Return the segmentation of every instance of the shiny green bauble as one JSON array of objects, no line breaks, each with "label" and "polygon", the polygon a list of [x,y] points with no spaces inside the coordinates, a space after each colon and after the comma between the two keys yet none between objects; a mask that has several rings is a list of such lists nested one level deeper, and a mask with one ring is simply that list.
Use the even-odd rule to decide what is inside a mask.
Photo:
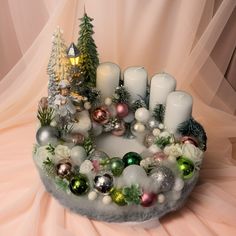
[{"label": "shiny green bauble", "polygon": [[123,160],[117,157],[115,157],[111,159],[110,162],[110,169],[113,175],[116,176],[120,176],[122,173],[125,167],[125,165],[123,161],[121,161]]},{"label": "shiny green bauble", "polygon": [[89,182],[86,176],[80,174],[72,178],[70,182],[69,187],[72,193],[76,195],[82,195],[86,193],[88,191],[89,187]]},{"label": "shiny green bauble", "polygon": [[193,162],[189,159],[184,157],[179,157],[177,160],[178,169],[179,169],[182,175],[182,178],[186,180],[192,178],[194,174],[195,167]]},{"label": "shiny green bauble", "polygon": [[119,189],[113,188],[110,193],[110,195],[112,199],[113,202],[120,206],[123,206],[127,204],[125,200],[125,197],[122,191],[122,189]]},{"label": "shiny green bauble", "polygon": [[125,165],[125,166],[134,165],[139,165],[141,160],[142,160],[142,158],[138,153],[134,152],[130,152],[126,153],[123,157],[123,159],[122,159]]}]

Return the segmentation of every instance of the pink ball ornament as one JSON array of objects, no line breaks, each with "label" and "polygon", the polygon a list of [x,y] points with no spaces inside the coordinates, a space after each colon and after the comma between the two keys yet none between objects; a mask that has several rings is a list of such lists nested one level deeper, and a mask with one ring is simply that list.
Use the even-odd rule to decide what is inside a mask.
[{"label": "pink ball ornament", "polygon": [[144,192],[142,196],[141,197],[141,205],[144,207],[148,207],[152,205],[152,204],[156,202],[157,198],[157,195],[154,193],[150,193]]},{"label": "pink ball ornament", "polygon": [[124,122],[121,121],[117,126],[112,132],[112,134],[116,136],[120,136],[124,135],[124,134],[126,130]]},{"label": "pink ball ornament", "polygon": [[92,117],[94,121],[100,124],[105,124],[109,122],[110,114],[107,108],[105,107],[99,107],[95,109],[92,114]]},{"label": "pink ball ornament", "polygon": [[126,117],[128,115],[129,111],[128,105],[125,103],[118,103],[116,106],[117,116],[121,118]]}]

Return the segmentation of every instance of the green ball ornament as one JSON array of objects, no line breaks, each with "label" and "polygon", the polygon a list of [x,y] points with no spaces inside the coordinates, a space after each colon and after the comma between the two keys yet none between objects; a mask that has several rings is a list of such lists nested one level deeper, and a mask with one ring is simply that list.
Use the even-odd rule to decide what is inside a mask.
[{"label": "green ball ornament", "polygon": [[116,176],[120,176],[122,173],[125,167],[125,165],[123,161],[121,161],[123,160],[117,157],[115,157],[111,159],[110,162],[110,169],[113,175]]},{"label": "green ball ornament", "polygon": [[80,174],[72,178],[70,182],[69,187],[72,193],[76,195],[82,195],[86,193],[88,191],[89,187],[89,182],[86,176]]},{"label": "green ball ornament", "polygon": [[179,169],[182,174],[182,178],[185,180],[189,179],[193,177],[195,168],[194,164],[190,159],[183,157],[179,157],[177,160],[178,169]]},{"label": "green ball ornament", "polygon": [[142,159],[142,158],[138,153],[134,152],[129,152],[125,154],[122,159],[125,165],[125,167],[131,165],[139,165]]},{"label": "green ball ornament", "polygon": [[112,188],[110,195],[112,199],[113,202],[120,206],[123,206],[127,204],[125,200],[125,197],[122,191],[122,189],[118,189],[114,188],[113,190]]}]

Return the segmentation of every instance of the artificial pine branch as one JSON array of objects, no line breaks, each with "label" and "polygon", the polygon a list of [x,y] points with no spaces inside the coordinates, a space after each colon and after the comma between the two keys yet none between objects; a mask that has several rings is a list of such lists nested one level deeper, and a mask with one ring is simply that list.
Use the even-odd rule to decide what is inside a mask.
[{"label": "artificial pine branch", "polygon": [[88,136],[84,141],[83,146],[88,156],[90,154],[93,149],[94,151],[94,142],[92,137],[90,136]]},{"label": "artificial pine branch", "polygon": [[165,106],[162,104],[157,104],[153,111],[153,116],[158,122],[163,123],[164,121],[165,110]]},{"label": "artificial pine branch", "polygon": [[51,159],[47,157],[47,158],[43,163],[43,169],[47,175],[51,177],[55,177],[56,175],[56,171],[55,164]]},{"label": "artificial pine branch", "polygon": [[131,104],[131,108],[134,112],[138,109],[143,107],[146,108],[147,108],[147,106],[144,100],[140,98],[141,99],[139,99],[135,101]]},{"label": "artificial pine branch", "polygon": [[54,109],[50,107],[43,108],[40,106],[39,105],[38,114],[37,112],[37,117],[41,124],[41,126],[46,126],[50,125],[50,124],[54,118]]},{"label": "artificial pine branch", "polygon": [[193,119],[195,118],[190,118],[190,119],[184,122],[179,125],[177,131],[183,136],[191,136],[195,137],[198,141],[199,145],[199,147],[202,151],[206,151],[207,147],[207,136],[205,131],[202,125],[195,120]]},{"label": "artificial pine branch", "polygon": [[129,102],[130,94],[124,86],[120,86],[116,88],[114,94],[112,98],[112,101],[115,103],[124,103],[128,104]]}]

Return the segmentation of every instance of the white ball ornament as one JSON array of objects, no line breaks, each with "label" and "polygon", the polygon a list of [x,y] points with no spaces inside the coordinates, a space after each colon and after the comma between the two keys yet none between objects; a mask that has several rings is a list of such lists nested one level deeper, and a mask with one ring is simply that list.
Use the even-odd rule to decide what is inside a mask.
[{"label": "white ball ornament", "polygon": [[160,128],[158,129],[164,129],[165,128],[164,124],[160,123],[158,127]]},{"label": "white ball ornament", "polygon": [[104,102],[106,104],[104,105],[110,106],[112,103],[112,99],[109,97],[107,97]]},{"label": "white ball ornament", "polygon": [[93,191],[92,191],[88,194],[88,198],[90,201],[94,201],[97,197],[98,196],[97,192]]},{"label": "white ball ornament", "polygon": [[112,198],[109,196],[104,196],[102,200],[102,201],[104,205],[108,205],[112,202]]},{"label": "white ball ornament", "polygon": [[84,104],[84,108],[87,110],[91,109],[91,103],[89,102],[85,102]]},{"label": "white ball ornament", "polygon": [[165,202],[165,198],[164,194],[159,194],[158,197],[157,201],[158,199],[158,203],[162,204],[163,203]]},{"label": "white ball ornament", "polygon": [[82,146],[76,146],[72,148],[71,151],[71,159],[74,164],[80,166],[82,162],[86,159],[87,154],[85,150]]},{"label": "white ball ornament", "polygon": [[175,183],[173,189],[176,191],[181,191],[183,189],[184,185],[184,181],[180,178],[176,178]]},{"label": "white ball ornament", "polygon": [[145,171],[141,166],[137,165],[130,165],[125,168],[123,172],[123,179],[126,185],[127,184],[129,186],[136,183],[140,184],[144,181],[142,180],[147,178],[147,175]]},{"label": "white ball ornament", "polygon": [[139,121],[140,122],[145,123],[143,124],[147,123],[150,118],[150,114],[149,110],[145,109],[147,108],[142,107],[140,108],[138,108],[135,113],[135,119]]}]

